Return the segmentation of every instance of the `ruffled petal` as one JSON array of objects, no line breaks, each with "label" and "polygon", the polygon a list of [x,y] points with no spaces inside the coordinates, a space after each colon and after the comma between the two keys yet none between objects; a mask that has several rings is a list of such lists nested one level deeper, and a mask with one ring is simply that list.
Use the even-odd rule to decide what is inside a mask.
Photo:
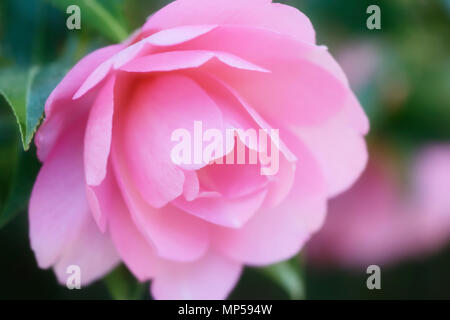
[{"label": "ruffled petal", "polygon": [[311,23],[307,17],[296,8],[278,3],[274,4],[269,0],[247,0],[243,1],[223,0],[177,0],[157,12],[150,17],[142,29],[142,33],[149,33],[178,26],[201,24],[238,25],[256,26],[269,29],[277,32],[289,35],[295,39],[312,43],[315,43],[315,32]]},{"label": "ruffled petal", "polygon": [[58,138],[65,129],[79,117],[89,110],[92,102],[92,97],[87,97],[78,101],[72,101],[72,97],[76,91],[90,73],[100,64],[123,48],[123,45],[114,45],[94,51],[78,62],[68,73],[53,91],[46,102],[45,109],[46,118],[37,133],[35,141],[37,148],[38,156],[41,161],[44,161],[52,149]]},{"label": "ruffled petal", "polygon": [[80,278],[82,286],[87,285],[96,280],[100,279],[111,271],[121,261],[108,234],[102,234],[99,230],[92,217],[88,215],[76,239],[65,249],[63,254],[54,267],[55,272],[59,282],[65,285],[69,276],[68,271],[70,266],[76,266],[80,268]]},{"label": "ruffled petal", "polygon": [[109,75],[111,71],[119,69],[129,62],[141,56],[155,52],[157,47],[171,46],[184,43],[185,42],[207,33],[217,27],[213,25],[206,25],[204,26],[189,26],[170,29],[159,32],[140,40],[121,50],[99,65],[95,70],[91,70],[91,73],[86,75],[86,79],[82,83],[77,89],[78,89],[73,95],[74,100],[80,99],[100,83],[104,79]]},{"label": "ruffled petal", "polygon": [[296,128],[295,130],[298,135],[305,143],[315,156],[327,181],[328,191],[330,197],[334,196],[348,189],[360,176],[366,166],[368,158],[368,154],[366,144],[363,136],[339,118],[329,120],[326,124],[320,126]]},{"label": "ruffled petal", "polygon": [[106,175],[107,164],[110,152],[112,133],[114,105],[114,90],[115,78],[111,78],[100,91],[91,109],[85,135],[84,144],[84,159],[86,179],[87,184],[91,186],[97,186],[102,182]]},{"label": "ruffled petal", "polygon": [[[151,205],[160,208],[183,193],[184,176],[183,171],[173,160],[171,155],[176,143],[171,140],[174,130],[186,130],[194,140],[199,135],[195,133],[195,122],[200,120],[203,130],[223,128],[222,117],[220,111],[202,89],[187,77],[179,75],[162,76],[145,81],[141,81],[135,89],[134,93],[126,103],[133,108],[123,108],[124,113],[120,117],[123,124],[123,132],[117,132],[117,138],[126,159],[131,176],[143,198]],[[191,142],[191,161],[195,166],[196,141]],[[203,166],[207,164],[200,159],[198,166]],[[186,110],[186,101],[189,101],[189,111]]]},{"label": "ruffled petal", "polygon": [[132,219],[137,228],[142,234],[147,241],[156,251],[157,255],[163,258],[179,261],[190,261],[195,260],[205,254],[209,244],[209,228],[207,223],[180,210],[170,205],[157,209],[151,206],[145,201],[141,197],[129,175],[120,154],[113,147],[113,152],[112,157],[114,170],[119,187],[129,210]]},{"label": "ruffled petal", "polygon": [[230,258],[252,265],[261,265],[274,263],[291,257],[297,253],[312,234],[319,229],[323,222],[326,211],[326,190],[323,177],[317,164],[307,148],[297,141],[296,146],[290,145],[299,159],[296,168],[294,184],[288,196],[280,205],[273,207],[265,207],[258,211],[241,229],[217,228],[211,233],[214,235],[213,246],[218,248]]},{"label": "ruffled petal", "polygon": [[109,181],[111,190],[109,199],[108,224],[112,240],[120,257],[134,275],[141,281],[145,281],[151,279],[156,273],[157,264],[160,259],[157,255],[155,249],[145,238],[133,222],[128,209],[124,202],[120,191],[114,179],[109,179],[109,172],[107,178],[104,182]]},{"label": "ruffled petal", "polygon": [[202,300],[225,299],[231,291],[239,279],[242,269],[242,265],[223,256],[214,252],[210,252],[199,260],[193,262],[181,263],[165,260],[160,263],[159,271],[152,283],[151,288],[151,293],[156,299],[167,300],[190,300],[197,299]]},{"label": "ruffled petal", "polygon": [[122,71],[142,73],[170,71],[187,69],[200,67],[213,59],[217,59],[222,63],[227,66],[239,69],[251,71],[266,72],[270,72],[267,70],[257,66],[234,55],[228,53],[198,50],[185,50],[183,51],[176,51],[157,53],[135,59],[121,68]]},{"label": "ruffled petal", "polygon": [[272,124],[278,124],[315,125],[324,122],[344,108],[351,93],[344,75],[337,72],[337,64],[331,56],[326,53],[326,48],[309,43],[297,41],[288,36],[257,27],[224,25],[218,27],[206,34],[178,46],[174,46],[173,50],[206,50],[226,52],[234,55],[270,71],[270,73],[237,73],[227,69],[215,70],[215,76],[219,77],[235,89],[244,100],[255,109],[263,118],[271,120]]},{"label": "ruffled petal", "polygon": [[38,263],[41,268],[47,268],[56,263],[63,252],[78,236],[85,220],[90,214],[86,198],[82,156],[83,150],[82,146],[84,125],[75,125],[67,130],[46,160],[38,175],[31,195],[29,207],[29,222],[31,246],[35,254]]},{"label": "ruffled petal", "polygon": [[212,223],[223,226],[233,228],[240,228],[258,211],[264,201],[267,191],[263,189],[247,195],[232,199],[225,198],[221,195],[213,197],[200,197],[192,201],[188,201],[183,198],[176,199],[173,204],[186,212]]}]

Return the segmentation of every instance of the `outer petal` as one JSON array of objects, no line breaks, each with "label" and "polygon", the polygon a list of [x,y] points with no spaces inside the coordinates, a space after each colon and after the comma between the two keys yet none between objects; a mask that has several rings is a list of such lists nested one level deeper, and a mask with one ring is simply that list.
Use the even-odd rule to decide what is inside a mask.
[{"label": "outer petal", "polygon": [[363,136],[339,118],[329,120],[325,125],[314,127],[310,127],[296,128],[295,130],[299,137],[303,140],[319,162],[321,169],[327,181],[328,190],[329,196],[335,196],[350,187],[360,176],[366,166],[368,158],[368,154],[365,141]]},{"label": "outer petal", "polygon": [[133,221],[136,226],[143,235],[147,242],[155,248],[158,255],[163,258],[179,261],[191,261],[199,258],[205,253],[209,244],[209,229],[206,223],[180,210],[169,205],[163,208],[156,209],[147,204],[141,197],[130,177],[119,153],[114,148],[112,157],[115,174],[117,178],[118,184],[131,215]]},{"label": "outer petal", "polygon": [[62,137],[44,164],[39,173],[32,192],[29,208],[30,238],[32,247],[41,268],[47,268],[55,263],[70,244],[77,239],[86,217],[89,217],[89,207],[86,199],[82,157],[82,138],[84,126],[76,125],[69,129]]},{"label": "outer petal", "polygon": [[370,127],[368,118],[355,95],[351,90],[347,77],[343,70],[340,66],[327,50],[317,50],[313,56],[312,54],[309,58],[317,64],[322,66],[329,72],[334,75],[335,78],[340,80],[348,89],[348,94],[342,111],[336,116],[338,116],[351,127],[355,129],[359,133],[364,135],[368,133]]},{"label": "outer petal", "polygon": [[72,97],[81,84],[86,78],[97,66],[120,50],[124,46],[120,45],[114,45],[97,50],[88,55],[75,65],[53,91],[46,102],[45,110],[46,118],[37,133],[35,142],[38,149],[38,155],[41,161],[44,161],[59,137],[66,127],[73,123],[75,119],[86,112],[92,104],[92,96],[78,101],[72,101]]},{"label": "outer petal", "polygon": [[296,39],[312,43],[315,43],[315,33],[310,21],[306,16],[295,8],[281,4],[272,4],[270,0],[247,0],[243,1],[223,0],[177,0],[165,7],[150,17],[142,30],[143,33],[147,33],[183,25],[208,24],[245,25],[256,26],[269,29],[277,32],[287,34]]},{"label": "outer petal", "polygon": [[225,299],[237,282],[241,273],[242,267],[239,263],[233,261],[214,252],[210,252],[198,261],[187,263],[180,263],[168,261],[161,261],[158,273],[153,281],[151,288],[152,295],[157,299],[169,300],[188,299]]},{"label": "outer petal", "polygon": [[109,170],[107,178],[104,182],[110,183],[110,198],[104,199],[110,203],[108,214],[108,218],[110,234],[118,253],[131,272],[141,281],[147,281],[155,275],[157,264],[160,258],[157,256],[155,248],[150,244],[141,233],[132,220],[128,209],[122,198],[121,193],[115,181],[111,176],[113,176],[113,172]]},{"label": "outer petal", "polygon": [[293,149],[298,159],[294,184],[288,196],[279,206],[263,208],[256,214],[240,229],[217,228],[213,233],[216,246],[229,257],[248,264],[255,265],[269,264],[286,259],[297,253],[312,233],[320,227],[324,219],[326,208],[326,192],[324,182],[320,170],[308,150],[298,142]]},{"label": "outer petal", "polygon": [[215,71],[215,75],[220,77],[236,90],[245,101],[255,108],[258,113],[265,119],[271,119],[271,123],[290,123],[300,125],[315,125],[325,121],[339,112],[346,104],[351,91],[346,80],[336,74],[336,63],[330,55],[324,54],[326,48],[313,45],[309,43],[296,41],[289,37],[269,30],[252,27],[234,26],[219,26],[210,32],[173,48],[180,50],[215,50],[231,53],[272,72],[270,73],[247,73],[239,74],[226,69]]},{"label": "outer petal", "polygon": [[129,62],[141,56],[155,52],[156,47],[160,47],[171,46],[184,43],[185,42],[207,33],[217,27],[214,25],[205,25],[203,26],[189,26],[165,30],[154,34],[139,41],[125,48],[98,66],[95,70],[90,70],[92,71],[72,97],[75,99],[79,99],[95,87],[113,70],[117,70]]},{"label": "outer petal", "polygon": [[114,106],[114,91],[115,77],[109,79],[98,95],[90,112],[84,142],[84,160],[87,184],[93,186],[99,185],[105,178],[111,143]]},{"label": "outer petal", "polygon": [[205,64],[215,58],[224,64],[231,67],[244,70],[264,72],[270,72],[238,57],[228,53],[222,52],[217,52],[198,50],[185,50],[183,51],[176,51],[157,53],[135,59],[121,68],[121,70],[132,72],[158,72],[169,71],[192,68],[197,68]]},{"label": "outer petal", "polygon": [[107,170],[107,174],[105,178],[99,186],[86,186],[86,194],[89,205],[94,218],[99,228],[102,232],[106,231],[111,212],[118,210],[116,207],[121,205],[118,201],[122,201],[122,197],[117,187],[117,184],[114,178],[113,166],[109,165]]},{"label": "outer petal", "polygon": [[79,233],[78,237],[66,248],[62,256],[54,267],[58,280],[61,284],[65,284],[69,275],[67,273],[67,268],[72,265],[80,266],[81,276],[81,285],[86,285],[96,280],[101,278],[114,268],[120,262],[119,258],[109,236],[101,233],[98,229],[92,217],[88,215],[83,226]]}]

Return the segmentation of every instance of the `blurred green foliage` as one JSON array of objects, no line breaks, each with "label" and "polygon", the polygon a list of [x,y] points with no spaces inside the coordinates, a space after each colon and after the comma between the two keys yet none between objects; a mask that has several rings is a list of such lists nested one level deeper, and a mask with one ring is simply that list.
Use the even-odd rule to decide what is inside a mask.
[{"label": "blurred green foliage", "polygon": [[[15,106],[16,120],[5,98],[0,97],[0,217],[0,236],[0,299],[23,298],[95,298],[100,299],[119,298],[138,298],[141,290],[122,266],[101,282],[79,291],[71,291],[58,285],[51,271],[39,270],[29,245],[26,209],[31,187],[40,165],[36,158],[34,149],[24,153],[21,146],[20,129],[26,147],[39,121],[45,99],[66,70],[84,55],[98,47],[123,40],[128,34],[143,24],[149,15],[170,1],[160,0],[81,0],[77,1],[55,0],[1,0],[0,5],[0,87]],[[327,45],[333,54],[353,43],[371,43],[376,50],[380,61],[374,73],[362,87],[357,89],[357,94],[371,120],[370,140],[389,144],[406,154],[426,143],[450,140],[450,3],[443,0],[418,1],[402,0],[391,1],[369,0],[288,0],[283,2],[297,7],[309,17],[316,28],[318,43]],[[300,298],[306,286],[306,298],[450,298],[450,249],[427,258],[419,258],[388,269],[383,272],[382,292],[370,292],[365,288],[366,270],[318,269],[307,264],[303,267],[304,283],[292,269],[292,261],[264,270],[248,268],[230,298]],[[72,3],[80,5],[82,12],[82,30],[67,30],[66,25],[66,7]],[[366,7],[372,4],[379,4],[382,14],[382,29],[370,31],[366,27]],[[32,98],[24,98],[23,92],[31,93]],[[148,289],[140,297],[149,298]],[[30,72],[34,77],[34,82],[29,79]]]}]

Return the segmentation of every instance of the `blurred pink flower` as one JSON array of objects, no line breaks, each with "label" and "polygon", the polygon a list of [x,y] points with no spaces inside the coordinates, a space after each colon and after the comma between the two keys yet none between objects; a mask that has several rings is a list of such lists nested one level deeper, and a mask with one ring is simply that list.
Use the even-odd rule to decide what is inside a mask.
[{"label": "blurred pink flower", "polygon": [[339,50],[338,50],[336,58],[349,79],[350,84],[353,89],[357,91],[361,89],[367,84],[377,71],[381,63],[380,49],[378,44],[364,40],[360,40],[359,41],[355,41],[346,44]]},{"label": "blurred pink flower", "polygon": [[315,264],[338,264],[351,267],[366,266],[373,264],[389,264],[411,256],[423,254],[437,250],[446,244],[450,238],[450,145],[434,145],[421,150],[415,157],[406,171],[408,179],[403,182],[399,174],[404,170],[391,156],[374,152],[367,168],[358,182],[348,191],[330,202],[328,218],[321,231],[314,235],[306,248],[308,259]]},{"label": "blurred pink flower", "polygon": [[[125,43],[100,49],[81,60],[67,75],[52,93],[46,104],[46,118],[36,137],[39,157],[44,163],[34,187],[29,210],[31,244],[41,268],[53,268],[60,282],[65,283],[67,265],[80,265],[82,272],[82,283],[87,284],[103,276],[121,260],[140,281],[152,280],[152,295],[160,299],[225,298],[238,280],[243,265],[266,265],[292,257],[321,225],[325,215],[327,199],[347,189],[358,177],[365,167],[367,155],[363,136],[368,132],[368,121],[349,86],[344,73],[325,48],[315,44],[315,33],[309,19],[295,8],[265,0],[177,0],[150,17],[141,30]],[[177,166],[170,159],[171,132],[179,128],[192,128],[194,121],[201,121],[205,127],[223,130],[231,128],[276,128],[280,130],[280,168],[275,176],[261,176],[259,165],[217,165],[212,163],[194,167]],[[252,142],[236,140],[248,149],[262,151]]]}]

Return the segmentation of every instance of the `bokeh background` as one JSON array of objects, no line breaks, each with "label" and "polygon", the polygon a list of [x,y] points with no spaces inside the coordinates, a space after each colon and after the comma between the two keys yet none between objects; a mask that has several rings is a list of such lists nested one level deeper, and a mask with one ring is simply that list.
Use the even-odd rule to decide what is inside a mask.
[{"label": "bokeh background", "polygon": [[[297,7],[309,17],[316,28],[318,44],[325,44],[342,65],[350,78],[350,82],[371,121],[371,130],[368,139],[370,153],[389,153],[405,182],[411,174],[408,165],[418,151],[430,144],[450,145],[450,0],[403,0],[387,1],[345,0],[292,0],[283,2]],[[26,69],[36,65],[57,66],[60,71],[66,70],[87,53],[99,47],[118,41],[141,25],[150,14],[171,1],[157,0],[0,0],[0,74],[11,67]],[[316,262],[305,252],[289,263],[290,268],[264,269],[247,268],[230,299],[285,299],[293,296],[311,299],[435,299],[450,298],[450,228],[447,243],[446,238],[434,247],[382,264],[382,290],[368,290],[366,286],[366,266],[355,264],[350,266],[336,261]],[[24,153],[15,118],[7,104],[0,96],[0,299],[82,299],[149,298],[147,287],[135,284],[129,274],[121,267],[103,280],[81,290],[69,290],[58,285],[52,271],[38,269],[28,241],[27,203],[32,185],[40,165],[35,156],[34,147]],[[81,5],[81,30],[67,30],[66,25],[66,7],[71,4]],[[368,30],[366,8],[374,3],[381,8],[381,30]],[[120,32],[111,32],[111,28],[97,20],[89,1],[95,2],[114,22]]]}]

